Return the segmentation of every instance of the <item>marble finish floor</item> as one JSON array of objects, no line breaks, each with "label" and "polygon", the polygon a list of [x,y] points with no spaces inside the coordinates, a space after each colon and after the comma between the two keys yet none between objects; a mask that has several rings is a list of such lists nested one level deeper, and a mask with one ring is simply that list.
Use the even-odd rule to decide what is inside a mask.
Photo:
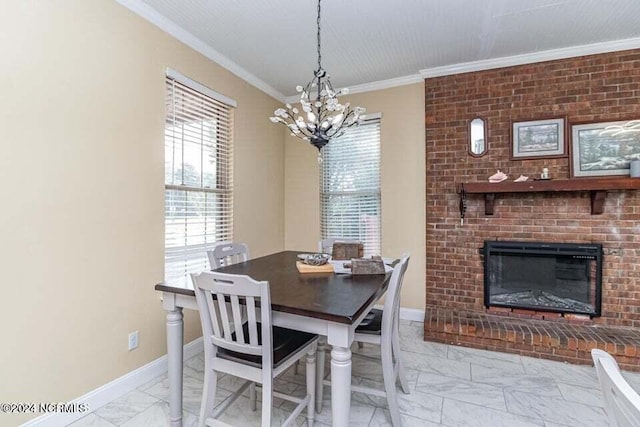
[{"label": "marble finish floor", "polygon": [[[546,427],[588,426],[595,427],[608,425],[594,368],[513,355],[427,342],[422,341],[422,323],[403,321],[400,330],[403,359],[408,372],[411,394],[406,395],[399,391],[399,404],[404,426],[491,427],[541,426]],[[153,426],[168,426],[168,379],[163,375],[94,411],[70,425],[74,427]],[[202,353],[184,362],[184,426],[196,426],[202,388],[204,363]],[[385,399],[352,393],[351,426],[391,426]],[[383,388],[378,347],[369,345],[360,349],[353,345],[353,383]],[[249,398],[243,396],[226,410],[220,421],[235,426],[260,426],[260,410],[252,412],[249,407]],[[300,366],[300,376],[289,370],[277,380],[276,389],[292,395],[304,395],[304,367]],[[232,376],[223,376],[218,383],[217,404],[227,398],[241,384]],[[326,386],[322,414],[316,414],[316,426],[331,426],[330,388]],[[274,399],[276,426],[287,417],[292,408],[290,402]],[[636,390],[640,390],[640,374],[624,372],[625,377]],[[299,416],[298,425],[306,425],[306,418]]]}]

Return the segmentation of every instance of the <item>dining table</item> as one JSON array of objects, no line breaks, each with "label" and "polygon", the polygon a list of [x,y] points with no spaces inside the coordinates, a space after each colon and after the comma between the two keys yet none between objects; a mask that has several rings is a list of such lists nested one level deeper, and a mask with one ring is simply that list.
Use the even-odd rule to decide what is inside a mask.
[{"label": "dining table", "polygon": [[[387,289],[391,273],[362,275],[338,274],[331,272],[300,273],[296,266],[297,257],[305,251],[283,251],[220,268],[213,271],[250,276],[255,280],[269,282],[271,298],[272,322],[275,326],[317,334],[321,337],[318,347],[316,391],[316,411],[320,412],[323,401],[322,396],[326,345],[331,346],[331,409],[333,426],[344,427],[349,426],[351,399],[351,346],[354,340],[355,329]],[[183,308],[197,310],[194,288],[190,281],[183,286],[163,282],[156,285],[154,289],[162,293],[162,307],[168,312],[166,318],[170,421],[172,427],[182,427],[183,347],[184,323]]]}]

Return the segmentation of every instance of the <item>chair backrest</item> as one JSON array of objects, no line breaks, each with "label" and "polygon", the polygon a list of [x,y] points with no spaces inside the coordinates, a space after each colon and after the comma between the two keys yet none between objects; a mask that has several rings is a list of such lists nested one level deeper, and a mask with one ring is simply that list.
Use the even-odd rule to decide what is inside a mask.
[{"label": "chair backrest", "polygon": [[212,250],[208,250],[207,253],[211,269],[215,269],[249,260],[249,253],[248,246],[243,243],[223,242],[216,245]]},{"label": "chair backrest", "polygon": [[340,237],[334,237],[330,238],[323,239],[318,242],[318,252],[332,255],[333,245],[335,242],[348,243],[362,243],[360,240]]},{"label": "chair backrest", "polygon": [[622,376],[618,365],[614,358],[606,352],[598,349],[593,349],[591,352],[599,382],[604,395],[605,403],[605,407],[611,426],[625,427],[640,426],[640,396],[631,387]]},{"label": "chair backrest", "polygon": [[[272,367],[271,309],[269,283],[265,281],[256,281],[247,276],[204,271],[198,274],[191,274],[202,325],[206,356],[209,357],[217,352],[216,347],[220,347],[240,353],[262,356],[263,369]],[[261,314],[261,340],[258,339],[258,331],[256,313],[256,301],[259,297],[259,306]],[[244,336],[241,303],[246,310],[248,341]],[[230,314],[227,303],[230,307]]]},{"label": "chair backrest", "polygon": [[409,263],[410,254],[403,254],[398,263],[394,266],[394,270],[390,279],[390,282],[386,293],[381,326],[381,340],[386,342],[387,345],[391,345],[391,338],[394,330],[396,330],[396,323],[399,317],[400,299],[400,295],[404,277]]}]

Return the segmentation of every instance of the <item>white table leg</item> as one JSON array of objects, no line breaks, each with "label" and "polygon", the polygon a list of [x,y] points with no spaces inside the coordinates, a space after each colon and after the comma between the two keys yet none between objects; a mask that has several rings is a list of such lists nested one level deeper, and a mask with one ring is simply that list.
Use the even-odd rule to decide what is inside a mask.
[{"label": "white table leg", "polygon": [[170,411],[169,409],[170,423],[171,427],[182,427],[182,403],[183,381],[183,334],[184,332],[182,307],[174,307],[167,313],[167,342],[168,374],[169,388],[170,394],[169,399]]},{"label": "white table leg", "polygon": [[323,404],[323,385],[325,366],[325,354],[326,344],[327,338],[321,336],[319,339],[317,349],[316,372],[316,385],[315,400],[316,412],[319,413],[321,412]]},{"label": "white table leg", "polygon": [[347,347],[334,346],[331,352],[331,387],[332,425],[335,427],[348,427],[349,425],[351,394],[351,371],[352,367],[351,358],[351,350]]}]

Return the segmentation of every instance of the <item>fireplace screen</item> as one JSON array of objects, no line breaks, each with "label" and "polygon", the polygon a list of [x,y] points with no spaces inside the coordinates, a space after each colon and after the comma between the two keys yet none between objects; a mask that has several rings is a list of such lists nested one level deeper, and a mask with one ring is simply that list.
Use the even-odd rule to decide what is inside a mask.
[{"label": "fireplace screen", "polygon": [[529,309],[539,311],[586,314],[599,317],[601,309],[601,292],[602,246],[598,244],[562,244],[550,243],[485,241],[484,252],[485,305]]}]

